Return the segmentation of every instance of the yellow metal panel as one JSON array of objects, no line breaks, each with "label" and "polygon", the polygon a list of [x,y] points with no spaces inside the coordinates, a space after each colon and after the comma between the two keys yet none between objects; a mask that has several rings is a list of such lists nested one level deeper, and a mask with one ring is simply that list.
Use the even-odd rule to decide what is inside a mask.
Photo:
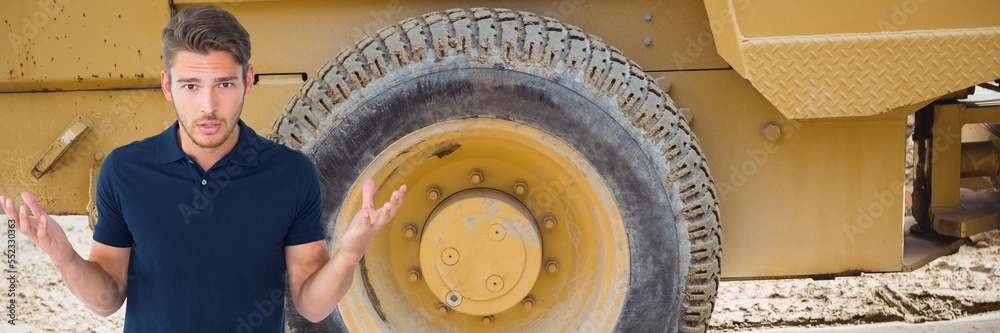
[{"label": "yellow metal panel", "polygon": [[[165,100],[159,88],[132,90],[59,92],[45,93],[16,93],[0,94],[0,113],[3,117],[5,129],[0,134],[0,155],[0,194],[18,198],[21,191],[32,191],[42,202],[42,206],[50,213],[85,214],[89,193],[91,168],[102,162],[104,156],[116,147],[157,134],[177,120],[171,104]],[[290,95],[298,91],[301,83],[286,84],[262,84],[256,86],[246,100],[242,118],[261,135],[269,135],[274,120],[283,109]],[[37,179],[30,174],[34,165],[57,137],[66,129],[66,124],[78,116],[84,116],[93,123],[91,130],[70,147],[43,178]]]},{"label": "yellow metal panel", "polygon": [[[325,62],[366,35],[374,33],[380,28],[408,17],[451,8],[478,6],[495,6],[531,11],[573,24],[604,38],[648,70],[667,70],[699,68],[724,68],[728,66],[717,54],[704,7],[699,1],[668,3],[656,1],[634,1],[626,3],[612,3],[589,0],[568,0],[547,2],[525,1],[485,1],[473,4],[461,1],[437,1],[388,0],[376,2],[339,1],[176,1],[180,8],[195,3],[215,3],[235,14],[250,31],[255,43],[254,61],[260,73],[298,72],[313,73]],[[52,1],[21,0],[0,3],[0,18],[6,22],[8,47],[0,48],[0,59],[5,80],[0,80],[0,92],[68,90],[149,87],[155,86],[161,64],[159,34],[169,17],[168,1],[151,0],[122,2],[109,0],[91,1],[56,0]]]},{"label": "yellow metal panel", "polygon": [[740,24],[740,31],[747,37],[863,33],[914,30],[957,29],[968,29],[1000,26],[1000,2],[993,0],[973,0],[951,1],[929,0],[891,0],[887,1],[857,0],[731,0]]},{"label": "yellow metal panel", "polygon": [[878,115],[897,108],[942,95],[1000,77],[1000,27],[979,29],[852,35],[785,37],[745,39],[740,45],[746,61],[747,77],[762,94],[788,117],[795,119]]},{"label": "yellow metal panel", "polygon": [[932,186],[931,197],[931,206],[959,207],[960,203],[959,189],[961,157],[961,134],[964,123],[961,122],[962,106],[955,104],[935,107],[934,114],[933,137],[931,149],[933,153],[931,182]]},{"label": "yellow metal panel", "polygon": [[[832,274],[862,271],[896,271],[902,269],[903,231],[902,217],[906,118],[872,120],[868,119],[802,122],[785,118],[734,71],[698,71],[661,74],[672,82],[670,94],[681,107],[690,108],[694,118],[692,126],[706,155],[719,195],[723,229],[722,277],[729,278]],[[781,137],[772,143],[766,140],[762,131],[768,122],[781,125]]]},{"label": "yellow metal panel", "polygon": [[[747,76],[743,55],[739,48],[739,39],[742,35],[740,31],[740,26],[737,24],[733,5],[730,1],[724,0],[706,0],[705,3],[710,22],[711,30],[715,38],[715,44],[721,57],[722,57],[730,64],[732,68],[745,77]],[[739,4],[743,5],[743,1]]]},{"label": "yellow metal panel", "polygon": [[[650,0],[614,2],[591,0],[531,1],[507,1],[487,0],[474,2],[453,0],[431,1],[397,0],[357,1],[264,1],[242,2],[198,1],[175,1],[179,10],[193,3],[214,3],[234,14],[251,34],[254,45],[252,61],[259,73],[305,72],[312,76],[325,62],[333,60],[342,49],[351,47],[364,36],[375,34],[377,30],[407,18],[454,8],[487,7],[498,7],[530,12],[551,17],[576,26],[603,39],[623,52],[646,70],[663,70],[717,68],[727,68],[728,64],[717,54],[703,2],[691,0],[668,2]],[[651,43],[648,47],[644,42],[648,36]],[[645,20],[646,13],[650,13],[650,20]]]},{"label": "yellow metal panel", "polygon": [[[855,0],[845,1],[705,0],[720,53],[773,104],[789,119],[865,116],[878,115],[1000,77],[1000,7],[996,1],[940,2],[931,3],[923,0],[902,0],[898,3]],[[962,15],[947,15],[958,9]]]},{"label": "yellow metal panel", "polygon": [[5,23],[0,29],[5,38],[0,49],[0,88],[0,92],[24,91],[97,89],[151,86],[157,85],[162,62],[159,36],[169,17],[168,1],[159,0],[129,1],[101,0],[12,0],[0,2],[0,20]]}]

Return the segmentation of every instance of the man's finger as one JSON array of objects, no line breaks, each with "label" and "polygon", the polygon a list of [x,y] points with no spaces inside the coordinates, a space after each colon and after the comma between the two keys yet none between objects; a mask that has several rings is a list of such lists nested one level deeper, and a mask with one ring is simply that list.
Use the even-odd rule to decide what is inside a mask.
[{"label": "man's finger", "polygon": [[5,213],[10,219],[17,219],[17,214],[14,210],[12,200],[8,198],[1,196],[0,197],[0,205],[2,205]]},{"label": "man's finger", "polygon": [[390,203],[385,203],[381,209],[379,209],[378,214],[376,221],[373,225],[380,227],[386,225],[392,217],[394,213],[392,211],[395,207]]},{"label": "man's finger", "polygon": [[373,205],[374,181],[370,178],[365,180],[362,191],[362,209],[373,209]]},{"label": "man's finger", "polygon": [[37,234],[38,244],[43,245],[47,248],[50,241],[49,240],[47,231],[48,227],[48,222],[47,216],[43,215],[39,219]]},{"label": "man's finger", "polygon": [[5,201],[2,202],[4,209],[5,213],[11,218],[15,219],[18,218],[18,213],[14,205],[14,201],[10,198],[5,198]]},{"label": "man's finger", "polygon": [[400,191],[402,190],[398,190],[393,192],[389,202],[394,205],[399,205],[403,198],[403,193]]},{"label": "man's finger", "polygon": [[32,227],[29,219],[27,207],[22,205],[19,210],[19,219],[21,222],[21,231],[26,235],[33,235]]},{"label": "man's finger", "polygon": [[405,197],[405,192],[403,193],[401,193],[399,199],[394,202],[393,203],[394,207],[402,207]]},{"label": "man's finger", "polygon": [[22,221],[19,217],[18,213],[15,209],[13,200],[9,198],[3,197],[0,201],[0,206],[3,206],[3,209],[8,218],[14,220],[15,229],[21,230]]},{"label": "man's finger", "polygon": [[28,192],[23,192],[22,197],[28,206],[31,210],[32,214],[37,218],[46,214],[42,210],[37,200],[33,195]]}]

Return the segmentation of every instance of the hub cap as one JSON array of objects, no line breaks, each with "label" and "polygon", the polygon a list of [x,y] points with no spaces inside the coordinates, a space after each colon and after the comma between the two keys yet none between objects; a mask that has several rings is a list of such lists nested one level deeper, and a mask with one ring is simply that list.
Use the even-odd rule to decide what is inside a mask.
[{"label": "hub cap", "polygon": [[443,303],[462,313],[473,315],[489,315],[499,313],[520,303],[528,294],[538,277],[542,260],[540,235],[530,211],[518,200],[500,191],[489,189],[470,189],[456,194],[443,201],[432,213],[426,224],[420,246],[420,265],[426,273],[426,282],[433,294]]}]

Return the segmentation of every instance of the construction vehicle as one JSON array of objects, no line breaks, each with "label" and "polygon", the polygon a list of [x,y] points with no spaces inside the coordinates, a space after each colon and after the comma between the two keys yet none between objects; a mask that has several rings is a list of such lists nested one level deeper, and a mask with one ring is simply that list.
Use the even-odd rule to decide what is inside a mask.
[{"label": "construction vehicle", "polygon": [[[176,119],[171,105],[160,96],[160,32],[172,13],[189,5],[214,3],[234,14],[252,35],[256,86],[246,100],[242,119],[259,132],[311,156],[320,171],[331,243],[360,203],[359,179],[376,178],[380,203],[401,183],[411,188],[405,206],[373,243],[357,270],[353,287],[331,317],[315,326],[288,309],[288,326],[294,331],[705,331],[720,279],[841,276],[870,272],[910,271],[954,250],[970,235],[997,228],[1000,200],[995,190],[965,189],[966,180],[998,177],[998,126],[980,124],[1000,123],[1000,105],[968,100],[972,86],[995,91],[1000,73],[1000,1],[857,0],[513,1],[260,1],[154,0],[132,1],[15,0],[0,4],[6,35],[0,50],[4,79],[0,81],[0,193],[11,196],[26,190],[36,194],[50,213],[95,215],[93,188],[103,157],[115,147],[159,133]],[[907,117],[915,117],[912,209],[919,233],[905,228]]]}]

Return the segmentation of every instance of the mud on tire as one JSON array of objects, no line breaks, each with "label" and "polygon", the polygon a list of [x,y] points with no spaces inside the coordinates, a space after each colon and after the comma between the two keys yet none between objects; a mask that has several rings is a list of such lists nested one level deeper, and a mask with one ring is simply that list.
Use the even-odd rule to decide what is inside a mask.
[{"label": "mud on tire", "polygon": [[[714,185],[696,139],[671,99],[636,64],[598,38],[550,18],[504,9],[473,8],[431,13],[383,28],[374,36],[364,38],[352,49],[344,51],[306,82],[274,124],[274,140],[304,152],[316,161],[324,187],[324,221],[337,216],[347,193],[367,164],[389,144],[422,127],[455,119],[483,118],[500,119],[535,127],[562,140],[585,156],[608,184],[621,211],[628,235],[630,259],[628,289],[615,331],[705,331],[713,306],[719,279],[721,248],[719,214]],[[303,331],[346,331],[339,310],[319,325],[308,324],[288,304],[289,327]],[[408,329],[388,324],[398,331]]]}]

